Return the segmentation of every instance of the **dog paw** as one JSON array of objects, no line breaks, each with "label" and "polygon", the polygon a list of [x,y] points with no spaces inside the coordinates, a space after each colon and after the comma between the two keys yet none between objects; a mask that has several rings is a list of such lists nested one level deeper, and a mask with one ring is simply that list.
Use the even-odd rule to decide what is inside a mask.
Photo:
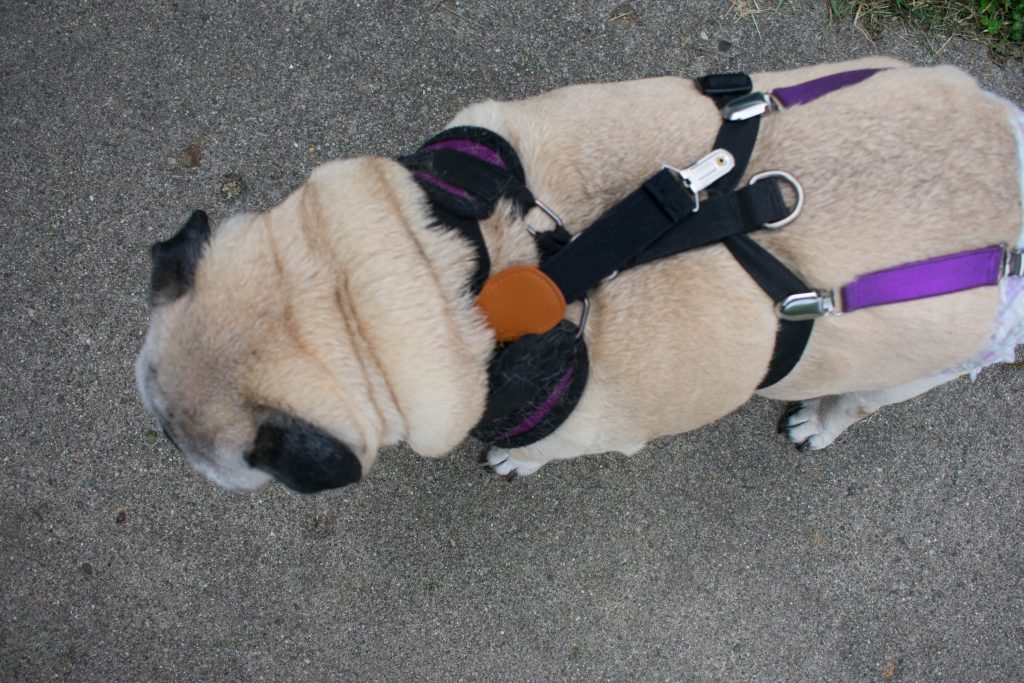
[{"label": "dog paw", "polygon": [[842,430],[832,434],[827,428],[821,414],[822,399],[814,399],[791,405],[782,416],[777,430],[802,451],[817,450],[822,449],[830,445]]},{"label": "dog paw", "polygon": [[533,462],[518,460],[512,456],[509,450],[493,447],[485,457],[485,463],[488,469],[497,475],[511,479],[517,476],[528,476],[539,470],[542,464]]}]

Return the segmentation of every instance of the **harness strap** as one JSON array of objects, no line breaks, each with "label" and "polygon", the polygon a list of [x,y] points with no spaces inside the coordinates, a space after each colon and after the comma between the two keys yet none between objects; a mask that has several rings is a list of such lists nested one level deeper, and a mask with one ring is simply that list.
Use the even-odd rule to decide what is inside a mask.
[{"label": "harness strap", "polygon": [[753,231],[768,223],[780,220],[790,213],[790,209],[786,206],[777,182],[761,182],[727,194],[721,194],[701,202],[699,212],[691,215],[676,229],[669,230],[629,261],[623,268],[630,268],[685,251],[721,242],[728,237]]},{"label": "harness strap", "polygon": [[624,266],[629,259],[673,226],[692,213],[695,207],[693,196],[683,189],[672,172],[666,169],[649,178],[644,184],[606,212],[566,246],[541,265],[541,269],[560,289],[567,304],[580,299],[592,288]]},{"label": "harness strap", "polygon": [[504,167],[468,152],[436,147],[432,150],[420,152],[404,159],[403,163],[412,170],[414,176],[432,183],[436,187],[446,192],[449,198],[448,203],[453,204],[452,197],[463,200],[459,207],[465,216],[480,219],[485,218],[490,214],[498,200],[503,197],[510,197],[521,207],[532,206],[535,200],[532,194],[521,180],[512,174]]},{"label": "harness strap", "polygon": [[[735,234],[723,240],[726,247],[773,302],[778,303],[793,294],[807,291],[807,286],[786,266],[745,234]],[[715,142],[715,148],[725,148],[733,154],[736,164],[733,170],[710,187],[709,194],[720,194],[732,191],[744,174],[752,156],[759,130],[760,115],[741,120],[725,120],[720,127]],[[766,375],[756,388],[762,389],[776,383],[789,374],[801,358],[813,328],[813,321],[798,321],[779,320],[773,352]],[[707,76],[697,81],[703,93],[713,98],[720,110],[728,100],[720,94],[715,82]],[[730,94],[734,96],[747,95],[753,87],[747,76],[745,92],[735,88]],[[725,77],[736,77],[732,74]]]},{"label": "harness strap", "polygon": [[525,185],[525,174],[515,151],[505,139],[488,129],[466,126],[447,129],[429,140],[415,153],[398,159],[414,176],[426,193],[439,226],[453,227],[475,247],[477,268],[469,283],[470,291],[477,295],[490,273],[491,262],[478,221],[493,213],[496,202],[503,197],[511,197],[520,210],[524,211],[536,201]]},{"label": "harness strap", "polygon": [[723,148],[732,153],[735,163],[733,170],[708,188],[709,194],[713,196],[717,194],[730,191],[736,187],[743,176],[748,165],[754,149],[759,131],[760,117],[756,117],[737,121],[723,121],[717,134],[713,149]]},{"label": "harness strap", "polygon": [[849,312],[863,308],[930,297],[998,283],[1003,275],[1014,273],[1013,264],[1014,256],[1019,260],[1019,253],[1010,251],[1000,246],[992,246],[975,250],[950,254],[861,275],[842,288],[842,312]]},{"label": "harness strap", "polygon": [[[746,235],[730,237],[724,241],[725,245],[740,264],[774,302],[781,302],[791,295],[807,291],[807,286],[794,274],[766,250]],[[813,328],[813,320],[790,321],[779,320],[773,353],[765,376],[759,385],[759,389],[775,384],[791,372],[801,358]]]}]

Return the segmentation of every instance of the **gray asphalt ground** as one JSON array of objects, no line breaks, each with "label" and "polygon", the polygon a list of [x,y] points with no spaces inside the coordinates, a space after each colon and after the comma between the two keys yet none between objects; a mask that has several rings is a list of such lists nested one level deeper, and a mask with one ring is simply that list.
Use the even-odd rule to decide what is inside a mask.
[{"label": "gray asphalt ground", "polygon": [[825,3],[787,2],[779,12],[742,17],[727,2],[543,2],[327,1],[263,2],[4,2],[0,3],[0,270],[0,441],[0,679],[99,681],[269,680],[1010,681],[1024,678],[1024,445],[1024,373],[1016,366],[997,367],[876,415],[822,454],[800,455],[773,432],[782,405],[757,399],[714,425],[656,443],[634,458],[608,454],[560,464],[514,482],[494,480],[476,467],[480,444],[466,443],[448,459],[426,462],[404,449],[390,450],[365,484],[308,498],[272,485],[254,494],[226,494],[196,475],[158,434],[136,397],[131,366],[145,330],[149,243],[170,235],[195,206],[219,219],[237,210],[269,208],[326,159],[369,153],[387,155],[410,151],[461,107],[485,97],[517,98],[576,82],[716,71],[778,69],[875,53],[960,64],[994,92],[1024,103],[1022,64],[996,65],[977,43],[934,40],[895,24],[873,43],[845,22],[829,27]]}]

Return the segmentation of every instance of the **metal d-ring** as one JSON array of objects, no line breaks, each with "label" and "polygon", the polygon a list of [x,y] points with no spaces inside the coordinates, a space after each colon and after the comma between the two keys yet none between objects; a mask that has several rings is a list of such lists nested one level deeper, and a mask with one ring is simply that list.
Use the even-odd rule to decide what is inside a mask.
[{"label": "metal d-ring", "polygon": [[577,340],[582,337],[589,317],[590,307],[589,298],[585,297],[582,300],[583,308],[578,325],[578,331],[576,335]]},{"label": "metal d-ring", "polygon": [[748,185],[752,185],[759,181],[774,177],[780,178],[787,182],[794,190],[796,194],[796,204],[790,214],[780,220],[763,224],[761,227],[768,229],[777,229],[789,224],[798,217],[802,210],[804,203],[804,194],[802,186],[794,176],[786,172],[775,170],[759,173],[750,178]]},{"label": "metal d-ring", "polygon": [[[541,210],[555,223],[556,229],[560,228],[564,228],[564,223],[556,212],[539,199],[534,198],[534,205]],[[528,224],[527,225],[527,229],[530,235],[537,235],[537,230]]]}]

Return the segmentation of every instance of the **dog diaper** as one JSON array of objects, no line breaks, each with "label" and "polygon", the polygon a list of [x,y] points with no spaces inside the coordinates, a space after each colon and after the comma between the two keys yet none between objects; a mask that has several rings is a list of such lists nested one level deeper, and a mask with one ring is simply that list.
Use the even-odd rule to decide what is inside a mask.
[{"label": "dog diaper", "polygon": [[[976,355],[966,362],[948,370],[949,374],[969,374],[973,380],[984,367],[999,362],[1013,362],[1015,358],[1015,347],[1024,343],[1024,282],[1024,277],[1008,277],[1002,279],[999,286],[1001,298],[994,329],[987,343]],[[1016,138],[1018,155],[1018,186],[1022,208],[1024,208],[1024,112],[1006,99],[990,96],[1004,103],[1008,108],[1010,122]],[[1016,246],[1018,250],[1024,249],[1024,224],[1023,222]]]}]

